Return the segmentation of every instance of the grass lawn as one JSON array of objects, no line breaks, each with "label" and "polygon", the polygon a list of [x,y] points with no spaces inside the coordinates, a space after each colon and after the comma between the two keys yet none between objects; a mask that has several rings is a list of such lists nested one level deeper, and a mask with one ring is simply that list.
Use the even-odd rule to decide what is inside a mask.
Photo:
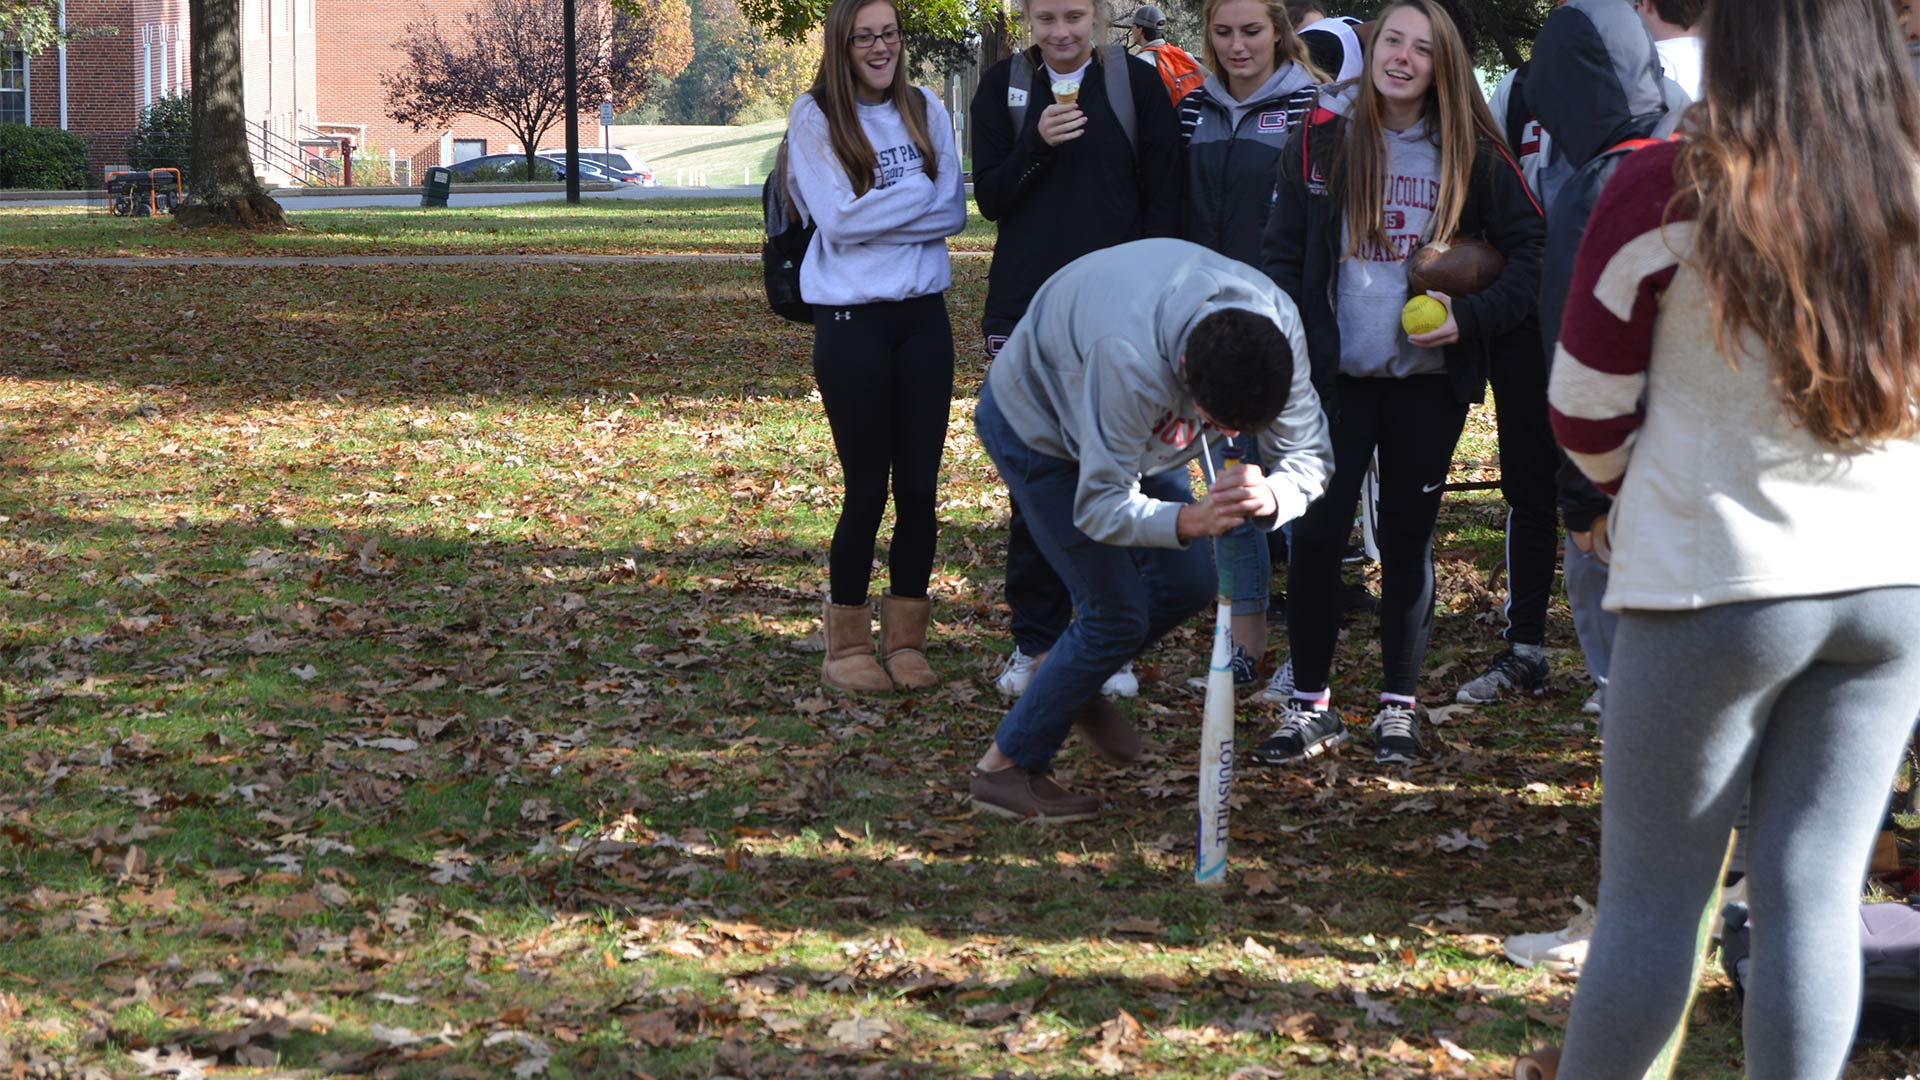
[{"label": "grass lawn", "polygon": [[[291,228],[280,232],[250,234],[185,230],[169,219],[118,218],[77,208],[0,208],[0,260],[51,255],[92,256],[190,254],[245,255],[379,255],[533,253],[639,254],[701,252],[758,252],[764,234],[759,199],[585,199],[577,208],[559,200],[497,207],[431,209],[407,207],[299,211],[290,215]],[[997,230],[975,212],[965,232],[951,242],[957,250],[990,251]]]},{"label": "grass lawn", "polygon": [[[752,265],[131,269],[0,267],[0,640],[0,1070],[70,1061],[117,1076],[217,1062],[223,1075],[434,1077],[1504,1077],[1515,1053],[1559,1038],[1573,984],[1502,961],[1499,935],[1560,925],[1596,883],[1597,750],[1565,604],[1553,608],[1549,695],[1447,716],[1429,765],[1389,771],[1350,749],[1296,771],[1244,770],[1236,787],[1231,883],[1214,893],[1190,885],[1198,698],[1208,627],[1197,620],[1147,657],[1133,713],[1153,745],[1138,765],[1113,769],[1072,743],[1061,771],[1110,797],[1102,822],[1041,830],[970,813],[963,779],[1001,713],[990,681],[1009,647],[999,569],[1007,500],[970,428],[985,261],[957,262],[952,308],[964,347],[943,479],[934,662],[946,684],[930,694],[858,700],[821,692],[817,620],[839,477],[810,374],[810,333],[764,314]],[[690,203],[472,216],[347,213],[259,246],[326,239],[344,250],[738,249],[748,210]],[[1423,692],[1435,704],[1497,651],[1502,506],[1485,494],[1450,497],[1439,536],[1439,615]],[[101,244],[113,223],[0,215],[1,251],[229,250],[201,236]],[[1717,969],[1704,987],[1680,1076],[1716,1080],[1741,1076],[1736,1003]],[[1356,617],[1341,648],[1346,704],[1363,701],[1377,662],[1374,620]],[[1456,475],[1477,476],[1492,455],[1490,415],[1476,411]],[[1920,1060],[1862,1049],[1848,1077],[1900,1076]],[[1244,706],[1240,745],[1267,735],[1270,718]]]},{"label": "grass lawn", "polygon": [[774,167],[778,144],[786,129],[785,118],[756,124],[732,126],[652,125],[617,127],[613,142],[635,150],[653,169],[661,184],[694,183],[695,174],[703,174],[709,186],[741,183],[744,169],[750,183],[761,183]]}]

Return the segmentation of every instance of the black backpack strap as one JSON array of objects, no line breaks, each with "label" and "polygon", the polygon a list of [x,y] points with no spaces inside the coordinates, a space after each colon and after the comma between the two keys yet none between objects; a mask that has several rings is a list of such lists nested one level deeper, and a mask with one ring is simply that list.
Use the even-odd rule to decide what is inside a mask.
[{"label": "black backpack strap", "polygon": [[1024,128],[1024,122],[1034,71],[1031,61],[1025,50],[1013,52],[1010,61],[1008,84],[1008,110],[1012,125],[1016,142]]},{"label": "black backpack strap", "polygon": [[1100,47],[1100,57],[1108,100],[1132,150],[1138,152],[1138,116],[1131,83],[1131,73],[1127,65],[1134,61],[1122,46],[1115,44]]}]

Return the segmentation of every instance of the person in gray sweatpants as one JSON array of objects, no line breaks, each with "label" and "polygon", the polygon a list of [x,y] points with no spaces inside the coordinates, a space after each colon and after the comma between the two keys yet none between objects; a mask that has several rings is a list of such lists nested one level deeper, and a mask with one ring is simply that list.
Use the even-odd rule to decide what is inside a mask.
[{"label": "person in gray sweatpants", "polygon": [[[1600,904],[1559,1067],[1560,1080],[1643,1077],[1686,1016],[1698,929],[1744,794],[1751,800],[1746,883],[1754,912],[1745,1025],[1748,1076],[1760,1080],[1833,1080],[1843,1070],[1860,1009],[1862,974],[1856,910],[1874,836],[1920,696],[1920,563],[1901,545],[1873,541],[1920,530],[1920,417],[1919,241],[1908,224],[1920,216],[1920,98],[1885,0],[1749,0],[1710,6],[1704,22],[1704,107],[1689,112],[1686,141],[1641,148],[1622,161],[1596,204],[1576,258],[1548,394],[1556,435],[1575,465],[1616,502],[1608,520],[1613,559],[1603,606],[1618,615],[1607,687]],[[1824,68],[1803,46],[1810,36],[1850,56],[1844,69]],[[1828,93],[1809,97],[1798,88],[1818,82]]]}]

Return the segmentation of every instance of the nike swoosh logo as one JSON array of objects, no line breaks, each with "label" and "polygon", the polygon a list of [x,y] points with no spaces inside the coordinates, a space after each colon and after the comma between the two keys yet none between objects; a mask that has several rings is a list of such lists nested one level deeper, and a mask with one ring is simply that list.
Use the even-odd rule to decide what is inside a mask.
[{"label": "nike swoosh logo", "polygon": [[1445,485],[1445,481],[1428,485],[1424,485],[1422,489],[1423,493],[1431,493],[1441,488]]}]

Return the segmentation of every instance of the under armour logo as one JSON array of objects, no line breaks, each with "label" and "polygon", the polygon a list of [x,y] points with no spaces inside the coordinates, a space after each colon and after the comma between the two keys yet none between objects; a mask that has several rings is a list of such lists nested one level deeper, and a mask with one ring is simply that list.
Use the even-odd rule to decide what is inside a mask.
[{"label": "under armour logo", "polygon": [[850,311],[841,310],[833,313],[833,317],[835,321],[850,321],[852,316]]}]

